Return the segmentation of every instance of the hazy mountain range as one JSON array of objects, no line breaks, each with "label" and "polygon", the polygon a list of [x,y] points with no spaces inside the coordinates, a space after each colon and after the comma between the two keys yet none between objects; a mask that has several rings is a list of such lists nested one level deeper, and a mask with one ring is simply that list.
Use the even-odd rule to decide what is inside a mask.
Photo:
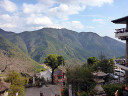
[{"label": "hazy mountain range", "polygon": [[[95,56],[98,57],[101,53],[101,52],[109,58],[115,56],[117,57],[125,55],[125,44],[116,40],[106,36],[104,37],[102,37],[95,33],[91,32],[81,32],[79,33],[71,30],[65,29],[64,29],[44,28],[43,29],[32,31],[27,31],[20,33],[8,32],[1,29],[0,30],[0,34],[5,38],[11,42],[16,46],[21,49],[24,53],[32,58],[36,61],[40,63],[42,63],[44,62],[44,58],[49,54],[55,54],[62,55],[68,63],[72,63],[85,62],[87,58],[91,56]],[[1,48],[3,46],[0,46],[0,50]]]}]

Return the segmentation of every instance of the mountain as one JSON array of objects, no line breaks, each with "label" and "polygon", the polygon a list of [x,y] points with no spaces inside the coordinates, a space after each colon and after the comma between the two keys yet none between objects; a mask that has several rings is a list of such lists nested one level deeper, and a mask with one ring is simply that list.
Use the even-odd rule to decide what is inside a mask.
[{"label": "mountain", "polygon": [[40,64],[39,64],[35,61],[30,58],[30,57],[25,54],[24,53],[23,51],[9,41],[2,36],[0,34],[0,62],[1,60],[0,65],[0,69],[1,71],[5,69],[7,65],[7,69],[4,71],[6,72],[10,70],[15,70],[19,72],[25,73],[32,74],[37,71],[38,71],[38,69],[42,68]]},{"label": "mountain", "polygon": [[21,33],[7,32],[1,29],[0,32],[0,34],[17,46],[25,53],[28,55],[29,55],[35,60],[40,63],[42,63],[44,62],[44,58],[49,54],[56,54],[64,56],[65,60],[69,63],[74,63],[85,62],[87,58],[91,56],[95,56],[98,57],[102,51],[106,56],[110,58],[114,56],[118,57],[124,55],[125,53],[125,44],[116,40],[106,36],[104,37],[102,37],[95,33],[91,32],[81,32],[79,33],[71,30],[65,29],[43,28],[43,29],[32,31],[26,31]]}]

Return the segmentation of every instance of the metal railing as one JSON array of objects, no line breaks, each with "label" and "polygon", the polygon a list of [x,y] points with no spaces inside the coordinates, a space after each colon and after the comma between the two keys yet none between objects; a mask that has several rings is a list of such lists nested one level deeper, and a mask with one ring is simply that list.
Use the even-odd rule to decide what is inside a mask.
[{"label": "metal railing", "polygon": [[114,29],[117,31],[115,32],[116,34],[121,33],[128,32],[128,30],[126,28],[122,28],[120,29]]}]

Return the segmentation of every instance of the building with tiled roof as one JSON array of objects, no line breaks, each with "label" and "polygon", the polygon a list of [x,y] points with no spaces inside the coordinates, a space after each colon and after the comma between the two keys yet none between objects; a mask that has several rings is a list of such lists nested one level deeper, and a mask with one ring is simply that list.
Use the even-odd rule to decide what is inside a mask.
[{"label": "building with tiled roof", "polygon": [[6,91],[8,91],[10,87],[10,83],[7,83],[3,81],[0,79],[0,96],[8,96],[8,92]]}]

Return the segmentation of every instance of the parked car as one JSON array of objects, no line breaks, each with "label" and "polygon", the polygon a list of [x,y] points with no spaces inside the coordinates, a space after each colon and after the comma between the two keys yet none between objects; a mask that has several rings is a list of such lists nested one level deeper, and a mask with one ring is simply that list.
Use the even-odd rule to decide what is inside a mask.
[{"label": "parked car", "polygon": [[118,79],[120,77],[116,75],[111,73],[110,75],[109,73],[110,78],[114,79]]},{"label": "parked car", "polygon": [[125,76],[125,71],[120,69],[114,69],[114,74],[120,76],[118,75],[122,76]]}]

